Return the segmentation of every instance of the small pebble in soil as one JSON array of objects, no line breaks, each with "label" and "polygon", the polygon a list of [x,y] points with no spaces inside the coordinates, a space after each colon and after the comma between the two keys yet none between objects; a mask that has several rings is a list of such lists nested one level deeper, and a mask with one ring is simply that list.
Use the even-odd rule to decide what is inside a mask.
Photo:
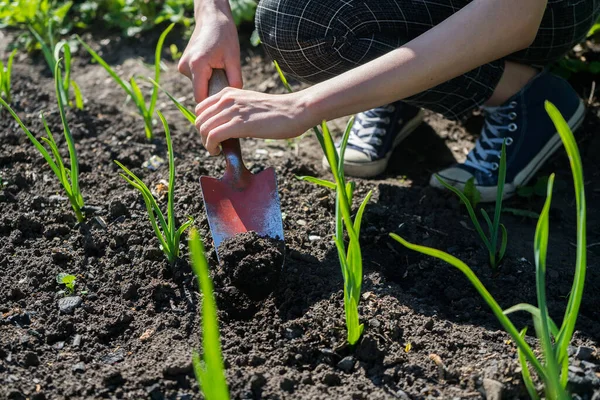
[{"label": "small pebble in soil", "polygon": [[576,351],[575,353],[575,357],[580,360],[584,360],[587,361],[591,359],[594,352],[593,348],[583,346],[579,346]]},{"label": "small pebble in soil", "polygon": [[296,383],[295,381],[289,378],[283,378],[283,379],[280,383],[280,388],[285,391],[290,393],[294,391]]},{"label": "small pebble in soil", "polygon": [[279,240],[267,237],[261,237],[255,232],[247,232],[235,236],[224,241],[220,244],[218,249],[220,261],[219,275],[224,282],[230,284],[246,294],[253,300],[261,300],[267,297],[276,286],[284,260],[284,243]]},{"label": "small pebble in soil", "polygon": [[71,368],[73,372],[77,373],[81,373],[85,372],[85,364],[82,362],[81,362],[74,364]]},{"label": "small pebble in soil", "polygon": [[59,311],[65,314],[69,314],[73,312],[75,308],[79,307],[82,303],[82,298],[78,296],[71,296],[67,297],[64,297],[59,299],[58,303]]},{"label": "small pebble in soil", "polygon": [[31,320],[29,312],[21,312],[23,313],[9,315],[6,319],[7,322],[10,323],[14,324],[20,327],[25,327],[30,325],[31,321]]},{"label": "small pebble in soil", "polygon": [[253,391],[259,390],[261,388],[265,385],[267,381],[264,375],[259,373],[254,374],[250,379],[250,386]]},{"label": "small pebble in soil", "polygon": [[351,372],[355,365],[356,361],[353,356],[347,356],[342,359],[337,365],[337,367],[343,371],[348,373]]},{"label": "small pebble in soil", "polygon": [[501,382],[487,378],[483,378],[483,387],[485,391],[486,397],[489,400],[502,400],[503,385]]},{"label": "small pebble in soil", "polygon": [[323,383],[324,383],[329,386],[337,386],[341,384],[341,379],[337,374],[330,372],[331,373],[326,373],[323,378]]},{"label": "small pebble in soil", "polygon": [[24,361],[24,365],[27,367],[38,366],[40,363],[39,359],[36,353],[32,352],[28,352],[25,354]]},{"label": "small pebble in soil", "polygon": [[73,339],[73,344],[72,342],[73,347],[79,347],[81,344],[82,336],[80,334],[76,334]]}]

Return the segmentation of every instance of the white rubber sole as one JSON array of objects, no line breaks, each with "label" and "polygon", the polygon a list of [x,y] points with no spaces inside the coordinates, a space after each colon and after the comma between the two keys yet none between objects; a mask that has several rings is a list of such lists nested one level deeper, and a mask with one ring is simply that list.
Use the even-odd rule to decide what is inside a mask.
[{"label": "white rubber sole", "polygon": [[[557,131],[555,134],[532,160],[517,174],[512,182],[506,182],[504,189],[503,199],[507,199],[515,194],[518,187],[526,185],[535,175],[544,164],[562,145],[562,141]],[[567,122],[572,131],[577,130],[583,122],[585,115],[585,106],[582,99],[576,111],[573,115]],[[488,186],[479,186],[475,185],[481,195],[480,202],[492,202],[496,201],[497,193],[497,186],[490,187]],[[460,190],[464,189],[465,183],[446,179],[445,181]],[[430,179],[430,185],[437,188],[445,189],[433,174]]]},{"label": "white rubber sole", "polygon": [[[395,138],[390,151],[386,154],[384,158],[375,161],[367,162],[350,162],[344,159],[344,171],[346,175],[354,177],[365,178],[369,178],[374,177],[384,172],[387,167],[390,158],[394,149],[416,129],[423,122],[424,116],[423,110],[420,110],[411,120],[407,122]],[[322,165],[325,170],[330,170],[330,168],[326,158],[323,156]]]}]

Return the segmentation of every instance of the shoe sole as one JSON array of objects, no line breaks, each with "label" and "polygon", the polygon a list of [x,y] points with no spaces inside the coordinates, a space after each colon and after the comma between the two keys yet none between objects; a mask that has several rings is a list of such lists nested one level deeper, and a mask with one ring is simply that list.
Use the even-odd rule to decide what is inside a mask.
[{"label": "shoe sole", "polygon": [[[503,200],[512,197],[516,192],[517,188],[526,185],[535,175],[544,164],[562,145],[562,141],[557,131],[547,143],[533,159],[517,174],[512,182],[506,182],[504,189]],[[567,122],[570,128],[573,132],[581,126],[585,116],[585,106],[583,100],[580,99],[579,106],[571,118]],[[497,186],[491,187],[484,187],[475,185],[481,195],[480,202],[492,202],[496,201],[497,195]],[[434,175],[430,179],[430,185],[438,188],[442,188]],[[448,182],[460,190],[464,190],[464,183],[456,181]]]},{"label": "shoe sole", "polygon": [[[344,161],[344,171],[346,175],[361,178],[370,178],[382,174],[386,169],[394,149],[415,130],[420,126],[424,118],[424,114],[423,110],[421,110],[410,120],[409,120],[395,138],[390,151],[386,154],[384,158],[374,161],[366,163],[357,163]],[[330,168],[326,158],[323,158],[322,165],[325,170],[330,170]]]}]

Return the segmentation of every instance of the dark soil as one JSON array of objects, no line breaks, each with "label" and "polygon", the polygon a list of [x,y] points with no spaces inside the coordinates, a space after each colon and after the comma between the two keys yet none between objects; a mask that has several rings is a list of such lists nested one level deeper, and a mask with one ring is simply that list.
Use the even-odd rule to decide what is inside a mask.
[{"label": "dark soil", "polygon": [[[365,212],[361,234],[365,275],[359,315],[365,324],[365,336],[355,348],[344,347],[343,284],[333,237],[334,198],[332,192],[295,179],[296,175],[328,176],[321,168],[318,144],[310,135],[295,144],[246,140],[241,144],[248,167],[255,173],[270,165],[276,168],[286,237],[286,264],[276,284],[264,285],[266,299],[249,300],[243,274],[220,274],[202,204],[199,176],[222,174],[224,162],[208,156],[194,131],[162,94],[158,104],[171,125],[177,166],[176,213],[180,221],[191,215],[204,239],[213,272],[227,376],[233,398],[308,399],[467,398],[526,398],[514,345],[464,275],[444,263],[406,250],[387,236],[394,231],[410,241],[446,250],[469,264],[503,308],[522,302],[535,303],[535,273],[532,248],[536,220],[507,213],[502,217],[510,235],[506,260],[497,272],[490,271],[483,248],[457,198],[427,186],[430,173],[466,156],[482,123],[476,116],[461,124],[432,115],[394,154],[387,174],[372,180],[357,180],[357,199],[373,188],[374,195]],[[167,158],[163,134],[158,128],[155,141],[147,143],[142,122],[117,85],[81,52],[73,72],[86,100],[86,110],[67,113],[80,158],[81,185],[87,208],[87,221],[78,224],[60,186],[38,153],[6,112],[0,111],[0,381],[0,399],[201,398],[191,368],[191,350],[200,348],[199,299],[196,283],[188,263],[186,242],[179,262],[170,266],[159,248],[140,195],[119,177],[114,160],[119,160],[153,188],[169,176],[166,164],[152,172],[141,165],[153,155]],[[599,371],[600,304],[600,163],[600,104],[594,99],[578,136],[584,166],[588,207],[588,266],[586,287],[572,350],[571,388],[584,398],[600,395]],[[548,280],[549,309],[554,320],[560,321],[567,302],[575,261],[575,209],[568,159],[561,149],[538,176],[555,172],[563,187],[555,192],[551,215]],[[13,108],[38,137],[44,133],[39,114],[43,111],[66,157],[52,83],[42,59],[22,55],[15,61]],[[140,61],[151,62],[157,35],[147,34],[137,42],[114,39],[93,42],[122,75],[152,74]],[[259,50],[244,45],[243,58],[246,88],[283,93],[275,72]],[[190,83],[176,72],[175,63],[168,61],[161,83],[177,97],[191,105]],[[505,206],[539,213],[544,198],[534,197],[508,200]],[[61,272],[76,275],[75,292],[69,300],[55,278]],[[532,324],[528,315],[517,314],[512,318],[518,328]],[[240,264],[245,261],[246,254],[235,255]],[[582,86],[589,96],[590,81]],[[1,39],[0,58],[6,57]],[[338,131],[343,121],[333,122]]]},{"label": "dark soil", "polygon": [[280,273],[284,263],[285,245],[281,240],[260,236],[255,232],[251,231],[237,235],[222,242],[218,249],[220,264],[216,274],[222,286],[234,286],[246,294],[253,300],[261,300],[267,297],[277,285]]}]

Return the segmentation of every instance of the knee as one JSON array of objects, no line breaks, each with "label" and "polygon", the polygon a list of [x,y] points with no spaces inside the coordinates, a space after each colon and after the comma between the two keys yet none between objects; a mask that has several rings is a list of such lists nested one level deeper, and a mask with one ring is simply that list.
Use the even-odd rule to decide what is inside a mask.
[{"label": "knee", "polygon": [[266,47],[268,52],[271,53],[275,50],[295,50],[294,46],[297,48],[296,36],[298,33],[300,15],[298,9],[298,2],[295,0],[260,0],[256,10],[255,21],[257,31],[262,44]]}]

